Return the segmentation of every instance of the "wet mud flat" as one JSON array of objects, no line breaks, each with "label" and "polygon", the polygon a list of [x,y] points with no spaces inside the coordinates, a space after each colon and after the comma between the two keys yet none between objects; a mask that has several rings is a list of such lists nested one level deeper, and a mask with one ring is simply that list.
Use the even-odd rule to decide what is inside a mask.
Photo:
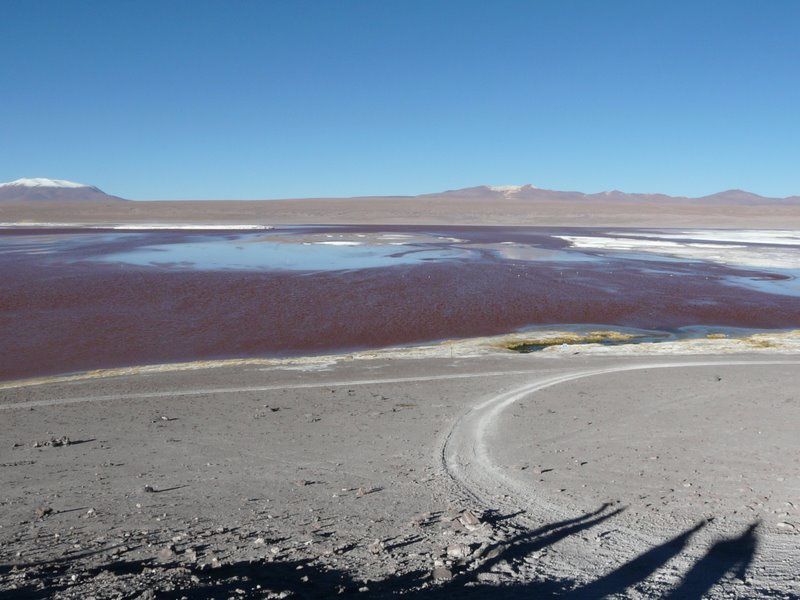
[{"label": "wet mud flat", "polygon": [[[791,251],[797,250],[793,240],[724,241],[735,251],[784,260],[778,267],[741,265],[642,250],[641,243],[621,250],[613,246],[620,233],[603,230],[488,227],[373,227],[297,227],[259,233],[158,231],[133,233],[37,230],[0,231],[0,378],[8,379],[117,366],[244,356],[300,356],[505,333],[534,325],[595,324],[666,331],[687,326],[789,328],[800,326],[800,294],[795,293]],[[629,229],[627,239],[664,244],[664,232]],[[693,244],[715,244],[696,233],[682,233],[690,250]],[[601,239],[600,245],[575,248],[577,239]]]}]

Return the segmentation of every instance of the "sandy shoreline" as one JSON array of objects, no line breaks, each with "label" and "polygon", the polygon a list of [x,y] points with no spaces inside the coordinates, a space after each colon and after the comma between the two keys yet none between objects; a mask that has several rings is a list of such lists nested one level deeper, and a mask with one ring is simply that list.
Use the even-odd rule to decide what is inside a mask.
[{"label": "sandy shoreline", "polygon": [[[135,365],[5,381],[0,381],[0,390],[54,383],[65,383],[113,377],[236,367],[270,367],[296,370],[300,372],[326,370],[337,365],[353,361],[376,360],[418,360],[430,358],[474,358],[487,355],[512,356],[518,353],[509,348],[529,344],[548,344],[545,348],[536,351],[537,357],[552,358],[574,355],[625,357],[716,354],[721,355],[757,352],[764,354],[800,354],[800,330],[778,331],[741,334],[709,334],[686,338],[636,342],[635,337],[626,330],[599,327],[595,328],[563,329],[555,327],[495,336],[450,340],[433,343],[351,352],[281,358],[246,357],[211,360],[201,360]],[[623,336],[619,344],[609,345],[592,341],[598,334],[607,337]],[[630,336],[635,343],[627,343],[625,336]]]},{"label": "sandy shoreline", "polygon": [[[561,347],[530,355],[464,348],[409,349],[403,361],[395,354],[273,363],[247,361],[185,370],[162,368],[131,370],[1,389],[0,400],[6,425],[0,450],[0,482],[5,491],[0,536],[0,591],[36,596],[44,586],[59,598],[112,597],[137,590],[165,597],[251,596],[256,597],[325,597],[340,592],[382,597],[404,592],[415,596],[570,597],[616,593],[640,599],[681,589],[688,597],[708,586],[712,597],[789,597],[800,592],[793,578],[800,514],[793,500],[798,472],[786,439],[795,418],[798,356],[786,348],[747,354],[714,354],[705,343],[732,344],[734,340],[698,340],[697,355],[650,355],[641,347],[601,347],[596,354],[563,352]],[[724,450],[732,424],[736,424],[735,453]],[[689,419],[675,428],[667,426],[675,419]]]}]

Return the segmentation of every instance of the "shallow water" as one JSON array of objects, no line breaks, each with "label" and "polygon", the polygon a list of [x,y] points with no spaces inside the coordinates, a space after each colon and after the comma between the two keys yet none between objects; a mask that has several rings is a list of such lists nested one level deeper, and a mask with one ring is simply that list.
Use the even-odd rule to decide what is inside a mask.
[{"label": "shallow water", "polygon": [[364,245],[358,241],[322,240],[311,242],[271,241],[255,241],[253,236],[242,235],[231,238],[209,239],[143,246],[123,252],[104,255],[99,259],[108,262],[119,262],[142,266],[157,266],[169,268],[183,268],[206,271],[227,269],[273,271],[324,271],[366,269],[470,257],[470,251],[450,246],[434,246],[422,247],[405,245],[401,248],[396,245],[380,244]]},{"label": "shallow water", "polygon": [[296,227],[257,232],[0,230],[0,379],[111,366],[235,356],[276,356],[308,354],[504,333],[537,325],[596,324],[671,332],[686,326],[772,328],[800,327],[800,236],[784,232],[716,232],[486,227]]}]

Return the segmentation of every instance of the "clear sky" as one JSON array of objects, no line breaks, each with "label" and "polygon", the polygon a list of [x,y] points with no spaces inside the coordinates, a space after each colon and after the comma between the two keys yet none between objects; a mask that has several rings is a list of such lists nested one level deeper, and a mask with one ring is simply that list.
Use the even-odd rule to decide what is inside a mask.
[{"label": "clear sky", "polygon": [[770,1],[467,1],[156,1],[0,0],[0,181],[26,177],[62,178],[98,185],[107,192],[130,198],[254,198],[422,193],[480,184],[520,184],[592,192],[614,189],[698,196],[729,188],[744,188],[766,195],[800,195],[800,1]]}]

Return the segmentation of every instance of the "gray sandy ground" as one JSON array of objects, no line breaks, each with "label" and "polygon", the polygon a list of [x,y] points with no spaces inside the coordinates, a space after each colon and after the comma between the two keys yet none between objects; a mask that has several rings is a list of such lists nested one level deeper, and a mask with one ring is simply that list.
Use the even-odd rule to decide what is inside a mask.
[{"label": "gray sandy ground", "polygon": [[800,595],[800,465],[795,431],[800,415],[800,360],[792,356],[612,357],[491,355],[457,359],[364,360],[306,369],[251,366],[119,376],[0,390],[0,598],[191,598],[383,596],[528,598],[559,597],[791,598]]},{"label": "gray sandy ground", "polygon": [[180,224],[337,224],[466,225],[628,227],[697,227],[787,229],[800,229],[800,205],[793,203],[761,205],[699,204],[653,202],[621,202],[592,200],[546,201],[436,196],[432,197],[377,197],[252,201],[147,201],[100,203],[94,202],[56,202],[0,203],[0,222],[76,223],[95,224],[175,223]]}]

